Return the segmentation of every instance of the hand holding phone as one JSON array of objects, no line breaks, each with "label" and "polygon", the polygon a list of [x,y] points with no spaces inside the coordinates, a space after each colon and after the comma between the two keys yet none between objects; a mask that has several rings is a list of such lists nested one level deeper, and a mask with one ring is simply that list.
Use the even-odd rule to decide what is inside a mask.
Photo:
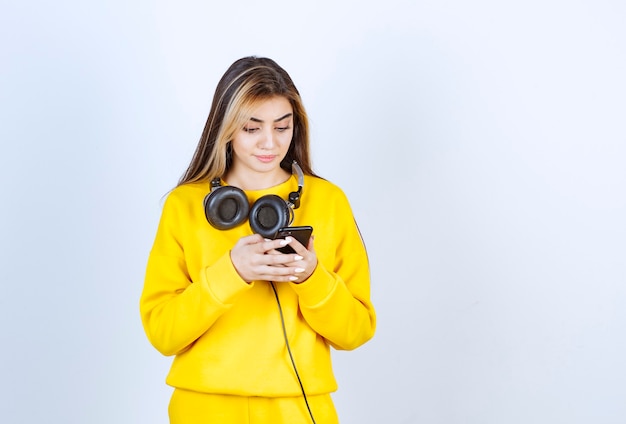
[{"label": "hand holding phone", "polygon": [[[294,238],[299,242],[305,247],[307,247],[313,230],[312,226],[296,226],[292,227],[285,227],[280,229],[277,233],[274,239],[285,239],[286,237],[290,237]],[[276,249],[282,253],[296,253],[294,249],[290,245],[286,245],[286,246]]]}]

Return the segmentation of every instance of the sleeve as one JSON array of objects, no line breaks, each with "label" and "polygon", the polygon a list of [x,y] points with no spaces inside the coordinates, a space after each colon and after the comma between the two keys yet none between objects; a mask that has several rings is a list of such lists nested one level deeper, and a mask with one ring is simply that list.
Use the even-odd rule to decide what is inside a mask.
[{"label": "sleeve", "polygon": [[351,350],[360,346],[373,337],[376,326],[376,316],[370,297],[370,280],[369,263],[365,247],[349,204],[342,191],[335,201],[335,212],[326,216],[335,216],[331,226],[333,232],[334,256],[334,263],[324,263],[320,260],[316,269],[306,281],[300,284],[291,284],[299,297],[300,308],[305,319],[311,327],[334,347],[341,350]]},{"label": "sleeve", "polygon": [[[190,219],[183,202],[178,201],[171,193],[165,203],[153,246],[148,259],[144,285],[140,300],[140,313],[144,329],[149,340],[156,349],[164,355],[175,355],[183,352],[199,337],[209,329],[219,316],[229,309],[238,295],[251,288],[235,271],[228,251],[212,265],[200,270],[197,279],[193,281],[187,264],[186,255],[198,254],[199,247],[186,245],[183,235],[190,224]],[[226,279],[233,284],[217,284],[216,281],[223,281]]]}]

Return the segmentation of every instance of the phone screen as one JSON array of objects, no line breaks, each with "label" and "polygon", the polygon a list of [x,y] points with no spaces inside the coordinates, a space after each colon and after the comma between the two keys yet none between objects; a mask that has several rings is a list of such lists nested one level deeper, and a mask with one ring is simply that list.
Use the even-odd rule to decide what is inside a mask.
[{"label": "phone screen", "polygon": [[[307,246],[313,230],[312,226],[300,226],[296,227],[285,227],[280,229],[277,233],[275,239],[283,239],[287,237],[293,237],[304,246]],[[286,246],[276,249],[282,253],[295,253],[294,249],[290,245],[286,245]]]}]

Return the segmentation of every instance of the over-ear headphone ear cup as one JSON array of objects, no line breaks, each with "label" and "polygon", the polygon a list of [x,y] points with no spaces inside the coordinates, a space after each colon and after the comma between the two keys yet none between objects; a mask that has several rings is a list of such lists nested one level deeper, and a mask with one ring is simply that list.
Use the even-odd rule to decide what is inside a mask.
[{"label": "over-ear headphone ear cup", "polygon": [[231,186],[222,186],[215,189],[206,196],[204,202],[206,218],[211,225],[220,230],[225,230],[233,228],[244,222],[247,218],[250,207],[247,196],[241,189]]},{"label": "over-ear headphone ear cup", "polygon": [[249,216],[249,221],[251,229],[256,233],[266,238],[274,238],[280,228],[288,226],[291,222],[292,210],[287,203],[280,197],[276,195],[267,195],[258,199],[251,208]]}]

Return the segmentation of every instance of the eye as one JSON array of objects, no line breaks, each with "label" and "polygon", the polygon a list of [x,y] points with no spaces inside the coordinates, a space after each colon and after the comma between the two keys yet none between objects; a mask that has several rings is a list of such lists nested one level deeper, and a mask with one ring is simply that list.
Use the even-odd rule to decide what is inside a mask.
[{"label": "eye", "polygon": [[289,128],[290,130],[290,126],[286,126],[284,127],[276,127],[275,129],[279,132],[283,132],[288,130]]},{"label": "eye", "polygon": [[256,132],[261,128],[257,127],[251,127],[245,126],[243,129],[243,131],[249,133],[254,133]]}]

